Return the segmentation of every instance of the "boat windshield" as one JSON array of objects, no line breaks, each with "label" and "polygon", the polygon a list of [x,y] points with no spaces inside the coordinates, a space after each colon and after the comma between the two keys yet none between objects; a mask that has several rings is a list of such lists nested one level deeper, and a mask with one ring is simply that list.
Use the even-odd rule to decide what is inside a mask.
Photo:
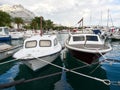
[{"label": "boat windshield", "polygon": [[98,37],[96,36],[86,36],[87,41],[98,41]]},{"label": "boat windshield", "polygon": [[85,40],[84,36],[73,36],[73,41],[84,41]]},{"label": "boat windshield", "polygon": [[54,45],[55,47],[58,43],[58,41],[55,37],[54,41]]},{"label": "boat windshield", "polygon": [[37,46],[37,41],[35,40],[31,41],[27,41],[25,44],[25,48],[33,48]]},{"label": "boat windshield", "polygon": [[8,28],[6,28],[4,29],[5,33],[5,34],[9,34],[9,32]]},{"label": "boat windshield", "polygon": [[39,42],[40,47],[51,47],[51,41],[49,40],[40,40],[40,44]]}]

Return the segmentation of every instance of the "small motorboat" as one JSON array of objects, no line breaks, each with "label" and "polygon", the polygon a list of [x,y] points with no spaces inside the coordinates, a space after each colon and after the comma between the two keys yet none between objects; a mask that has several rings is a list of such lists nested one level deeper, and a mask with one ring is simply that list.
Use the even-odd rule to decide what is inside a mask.
[{"label": "small motorboat", "polygon": [[89,33],[81,33],[83,34],[78,33],[72,34],[70,32],[69,37],[65,43],[66,48],[68,49],[73,56],[74,57],[87,64],[90,64],[96,61],[97,61],[98,58],[104,54],[112,50],[112,48],[110,44],[105,42],[105,39],[104,39],[97,34]]},{"label": "small motorboat", "polygon": [[28,38],[24,41],[23,48],[17,52],[13,55],[14,58],[22,60],[23,63],[25,64],[34,71],[35,71],[42,68],[43,67],[49,64],[45,62],[51,62],[49,63],[53,62],[60,54],[61,49],[62,51],[62,47],[60,43],[58,42],[57,37],[56,35],[35,35],[37,36],[33,36],[29,38]]},{"label": "small motorboat", "polygon": [[13,31],[15,32],[10,32],[11,38],[13,40],[17,40],[25,38],[24,37],[24,33],[23,32]]}]

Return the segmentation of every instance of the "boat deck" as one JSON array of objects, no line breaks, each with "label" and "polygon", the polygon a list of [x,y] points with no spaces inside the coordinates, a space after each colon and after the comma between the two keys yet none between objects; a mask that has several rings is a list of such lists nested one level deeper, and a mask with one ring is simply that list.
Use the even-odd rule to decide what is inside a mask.
[{"label": "boat deck", "polygon": [[1,45],[0,46],[0,52],[2,52],[8,50],[12,48],[12,46],[5,44]]}]

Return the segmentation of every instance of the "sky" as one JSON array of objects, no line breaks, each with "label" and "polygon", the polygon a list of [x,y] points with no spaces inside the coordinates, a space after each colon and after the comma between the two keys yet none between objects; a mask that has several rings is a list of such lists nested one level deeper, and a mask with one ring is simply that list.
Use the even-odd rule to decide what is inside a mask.
[{"label": "sky", "polygon": [[[106,26],[108,21],[108,25],[110,26],[112,25],[116,26],[120,26],[120,0],[0,0],[0,5],[6,4],[10,4],[12,5],[16,4],[20,4],[25,8],[31,11],[37,16],[43,16],[45,20],[51,19],[54,23],[63,25],[68,26],[77,26],[78,21],[83,17],[84,19],[84,24],[85,26],[92,25],[102,25]],[[108,19],[108,15],[109,17],[109,22]],[[109,11],[109,15],[108,13]]]}]

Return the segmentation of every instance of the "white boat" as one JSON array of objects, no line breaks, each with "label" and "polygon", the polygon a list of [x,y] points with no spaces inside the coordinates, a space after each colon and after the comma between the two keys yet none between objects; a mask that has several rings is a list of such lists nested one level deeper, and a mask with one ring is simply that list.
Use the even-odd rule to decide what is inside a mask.
[{"label": "white boat", "polygon": [[24,37],[24,32],[13,31],[15,32],[10,32],[11,38],[11,39],[16,40],[25,38]]},{"label": "white boat", "polygon": [[7,27],[0,27],[0,41],[6,41],[11,40],[11,35],[10,37],[9,31]]},{"label": "white boat", "polygon": [[90,64],[96,61],[101,55],[106,53],[112,50],[112,47],[109,45],[111,44],[105,43],[105,40],[101,39],[99,35],[95,34],[85,34],[87,33],[81,34],[77,34],[77,33],[75,34],[70,34],[68,39],[65,43],[65,45],[73,56],[74,57],[87,64]]},{"label": "white boat", "polygon": [[60,54],[60,52],[62,48],[60,44],[57,39],[56,35],[45,35],[39,36],[41,35],[35,35],[37,36],[33,36],[29,38],[27,38],[24,42],[23,49],[20,50],[13,55],[13,57],[18,59],[23,60],[21,61],[25,64],[34,71],[35,71],[47,65],[49,63],[47,63],[40,60],[44,60],[48,62],[53,62]]},{"label": "white boat", "polygon": [[11,56],[22,47],[22,45],[14,46],[12,46],[8,44],[2,43],[0,46],[0,60],[2,60]]},{"label": "white boat", "polygon": [[112,33],[110,38],[113,40],[120,40],[120,29],[117,29]]}]

